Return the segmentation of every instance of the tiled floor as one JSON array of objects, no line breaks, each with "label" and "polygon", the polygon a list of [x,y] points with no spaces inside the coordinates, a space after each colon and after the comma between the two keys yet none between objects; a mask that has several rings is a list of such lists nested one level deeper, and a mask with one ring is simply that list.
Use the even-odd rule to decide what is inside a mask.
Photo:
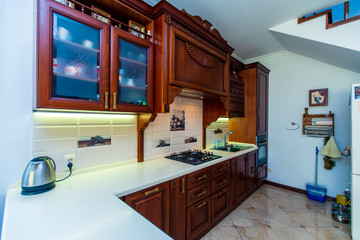
[{"label": "tiled floor", "polygon": [[333,220],[331,216],[331,202],[322,203],[308,199],[306,195],[285,190],[268,185],[264,185],[259,189],[229,215],[205,236],[200,240],[316,240],[329,240],[338,239],[344,240],[351,239],[350,234],[350,224],[342,224]]}]

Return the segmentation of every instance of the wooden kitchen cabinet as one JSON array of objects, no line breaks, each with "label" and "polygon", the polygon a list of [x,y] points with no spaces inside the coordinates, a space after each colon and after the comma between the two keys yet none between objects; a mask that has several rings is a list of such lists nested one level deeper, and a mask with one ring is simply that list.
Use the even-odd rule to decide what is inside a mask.
[{"label": "wooden kitchen cabinet", "polygon": [[[151,112],[153,105],[152,101],[153,53],[153,44],[150,37],[142,38],[129,33],[129,26],[114,19],[101,21],[92,16],[95,13],[88,1],[80,1],[73,4],[74,8],[65,5],[52,0],[39,0],[38,23],[38,72],[37,95],[37,107],[78,110]],[[91,3],[102,5],[102,9],[112,12],[112,16],[118,16],[121,12],[126,12],[121,19],[128,17],[141,19],[142,23],[152,30],[152,19],[133,10],[120,2],[105,3],[95,0]]]},{"label": "wooden kitchen cabinet", "polygon": [[268,90],[269,72],[271,71],[261,64],[257,62],[245,66],[236,74],[244,81],[245,87],[245,100],[244,117],[235,117],[230,119],[229,124],[234,133],[230,137],[230,141],[243,142],[256,144],[256,136],[267,135],[268,129]]},{"label": "wooden kitchen cabinet", "polygon": [[[192,16],[184,10],[180,11],[175,8],[166,1],[162,1],[154,7],[154,14],[156,17],[154,23],[154,40],[157,44],[155,46],[155,77],[154,81],[155,87],[154,109],[156,113],[169,112],[169,107],[175,98],[182,90],[194,92],[211,97],[223,97],[227,100],[229,88],[229,57],[234,49],[228,45],[217,30],[211,27],[212,25],[207,21],[202,19],[198,16]],[[227,108],[227,101],[224,100],[223,108]]]},{"label": "wooden kitchen cabinet", "polygon": [[173,239],[180,240],[186,240],[186,194],[187,196],[186,189],[186,176],[181,177],[177,178],[170,181],[170,216],[169,214],[170,219],[169,234]]},{"label": "wooden kitchen cabinet", "polygon": [[230,59],[230,91],[229,98],[230,96],[229,105],[229,117],[244,117],[245,115],[245,83],[242,78],[242,77],[238,75],[238,73],[244,66],[244,64],[243,64],[234,58],[232,56]]},{"label": "wooden kitchen cabinet", "polygon": [[234,201],[236,205],[241,203],[241,201],[245,198],[247,189],[246,186],[246,155],[242,155],[233,159],[234,163],[234,171],[235,169],[233,184],[234,182]]},{"label": "wooden kitchen cabinet", "polygon": [[233,202],[234,200],[235,205],[238,205],[252,193],[256,190],[257,186],[256,171],[257,171],[256,166],[256,156],[257,152],[253,151],[245,155],[242,155],[232,159],[234,168],[233,181],[233,187],[234,197]]},{"label": "wooden kitchen cabinet", "polygon": [[126,196],[124,198],[125,203],[126,203],[150,221],[155,225],[161,229],[166,233],[169,234],[169,202],[169,181],[164,183],[160,184],[140,191]]}]

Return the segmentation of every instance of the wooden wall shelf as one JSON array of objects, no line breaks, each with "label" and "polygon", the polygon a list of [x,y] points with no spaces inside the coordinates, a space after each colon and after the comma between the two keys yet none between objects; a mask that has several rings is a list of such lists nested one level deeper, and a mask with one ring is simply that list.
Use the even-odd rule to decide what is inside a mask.
[{"label": "wooden wall shelf", "polygon": [[311,137],[323,137],[325,138],[330,136],[334,136],[334,114],[330,110],[328,114],[308,114],[308,108],[305,108],[305,112],[303,115],[303,134],[308,136]]}]

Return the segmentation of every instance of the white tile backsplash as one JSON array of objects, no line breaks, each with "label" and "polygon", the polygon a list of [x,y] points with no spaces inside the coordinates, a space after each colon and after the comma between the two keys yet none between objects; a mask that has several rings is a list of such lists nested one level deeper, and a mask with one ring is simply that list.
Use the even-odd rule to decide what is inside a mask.
[{"label": "white tile backsplash", "polygon": [[[206,130],[206,145],[209,145],[214,144],[216,139],[223,139],[225,134],[230,131],[229,128],[229,120],[226,118],[220,118],[215,122],[214,122],[207,127]],[[222,133],[216,134],[213,132],[218,129],[222,129]],[[229,136],[228,138],[227,136],[227,142],[228,140]]]},{"label": "white tile backsplash", "polygon": [[33,128],[33,139],[39,140],[42,139],[49,139],[68,138],[76,138],[78,135],[78,128],[75,126],[50,126],[52,127],[44,126],[37,126]]},{"label": "white tile backsplash", "polygon": [[[58,113],[36,112],[33,115],[33,157],[47,155],[54,159],[58,167],[58,174],[66,170],[64,164],[64,155],[75,154],[74,169],[79,169],[97,166],[112,163],[137,161],[137,115],[120,115],[80,113]],[[145,131],[144,156],[147,157],[164,154],[175,151],[182,151],[186,149],[201,148],[202,144],[202,108],[203,104],[202,100],[182,97],[176,97],[174,103],[169,107],[173,110],[185,110],[185,130],[179,131],[170,131],[170,125],[171,113],[159,114],[154,122],[149,125]],[[111,136],[111,145],[78,148],[78,137],[91,137],[93,136]],[[154,143],[162,139],[170,139],[170,146],[156,148]],[[197,137],[198,142],[194,143],[185,144],[185,137]]]},{"label": "white tile backsplash", "polygon": [[114,125],[116,126],[112,126],[112,129],[111,134],[114,135],[126,135],[131,134],[137,131],[137,126],[135,125]]},{"label": "white tile backsplash", "polygon": [[[97,166],[111,163],[131,160],[136,161],[137,156],[137,116],[133,115],[114,115],[106,114],[72,113],[49,113],[37,112],[33,114],[33,157],[42,156],[46,155],[54,159],[58,167],[57,173],[61,173],[65,170],[64,155],[75,154],[74,169],[78,169]],[[98,136],[111,136],[111,145],[78,148],[78,137],[89,137]]]},{"label": "white tile backsplash", "polygon": [[111,127],[110,125],[104,126],[95,125],[93,126],[79,126],[79,136],[86,137],[96,136],[107,135],[111,135]]}]

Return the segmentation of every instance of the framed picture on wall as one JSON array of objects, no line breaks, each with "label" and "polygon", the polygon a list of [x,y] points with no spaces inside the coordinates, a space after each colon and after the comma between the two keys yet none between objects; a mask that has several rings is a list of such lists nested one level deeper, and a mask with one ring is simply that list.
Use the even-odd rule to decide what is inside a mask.
[{"label": "framed picture on wall", "polygon": [[326,88],[322,89],[317,89],[309,90],[309,106],[328,106],[328,89]]}]

